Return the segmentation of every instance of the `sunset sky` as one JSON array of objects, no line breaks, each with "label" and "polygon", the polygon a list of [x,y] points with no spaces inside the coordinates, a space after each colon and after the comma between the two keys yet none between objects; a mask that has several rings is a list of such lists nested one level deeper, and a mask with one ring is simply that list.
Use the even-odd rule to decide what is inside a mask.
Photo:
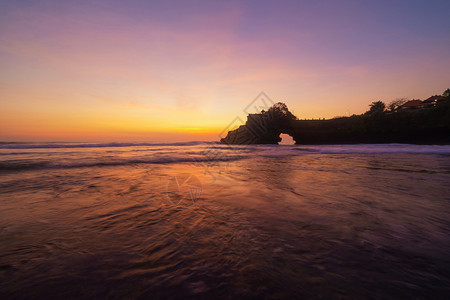
[{"label": "sunset sky", "polygon": [[0,5],[0,141],[135,141],[164,142],[194,140],[219,140],[218,134],[237,117],[245,118],[244,108],[263,90],[274,102],[283,101],[298,118],[327,118],[365,112],[373,100],[390,101],[400,97],[423,99],[450,88],[450,1],[363,1],[88,1],[2,1]]}]

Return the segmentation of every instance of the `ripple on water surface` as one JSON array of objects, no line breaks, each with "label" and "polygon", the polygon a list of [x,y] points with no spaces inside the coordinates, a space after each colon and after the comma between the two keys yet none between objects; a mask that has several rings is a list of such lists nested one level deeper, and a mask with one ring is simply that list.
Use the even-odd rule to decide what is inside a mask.
[{"label": "ripple on water surface", "polygon": [[[288,155],[276,155],[273,147],[236,150],[241,159],[225,160],[205,165],[204,161],[160,163],[135,163],[115,165],[97,165],[68,168],[38,168],[0,173],[0,296],[20,298],[58,297],[117,298],[171,297],[175,295],[211,297],[328,298],[375,298],[398,297],[441,298],[449,293],[450,280],[449,239],[450,157],[445,154],[411,153],[319,153],[289,149]],[[184,174],[195,176],[201,184],[193,183]],[[60,157],[74,156],[72,147],[71,154],[64,152]],[[93,156],[90,149],[84,155]]]}]

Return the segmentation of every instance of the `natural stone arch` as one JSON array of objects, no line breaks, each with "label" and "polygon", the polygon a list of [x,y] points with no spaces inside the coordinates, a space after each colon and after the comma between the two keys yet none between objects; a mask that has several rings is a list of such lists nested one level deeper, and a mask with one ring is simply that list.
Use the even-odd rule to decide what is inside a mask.
[{"label": "natural stone arch", "polygon": [[227,136],[221,139],[221,142],[227,144],[277,144],[281,141],[280,134],[283,133],[289,134],[296,141],[295,135],[293,133],[293,124],[297,119],[288,109],[285,104],[280,102],[275,104],[269,109],[258,114],[248,114],[246,123],[235,130],[228,132]]},{"label": "natural stone arch", "polygon": [[279,138],[280,136],[281,141],[277,144],[282,145],[293,145],[295,144],[295,140],[294,140],[293,136],[288,133],[285,133],[281,132]]}]

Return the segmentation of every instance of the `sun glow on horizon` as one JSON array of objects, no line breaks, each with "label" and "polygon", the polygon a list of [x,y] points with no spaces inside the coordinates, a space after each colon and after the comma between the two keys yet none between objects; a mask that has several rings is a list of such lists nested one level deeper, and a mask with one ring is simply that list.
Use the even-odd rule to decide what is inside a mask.
[{"label": "sun glow on horizon", "polygon": [[54,1],[30,2],[2,1],[0,9],[0,141],[43,140],[148,140],[167,141],[208,139],[217,141],[220,134],[236,116],[245,119],[244,108],[263,90],[276,102],[283,101],[298,118],[324,118],[363,113],[372,100],[390,101],[400,97],[423,98],[446,90],[450,76],[449,40],[450,33],[444,16],[450,5],[435,0],[426,4],[381,2],[366,4],[337,4],[331,1],[318,4],[289,2],[252,4],[232,1],[224,3],[197,2],[189,5],[183,2],[168,3],[122,2],[118,1],[63,3]]}]

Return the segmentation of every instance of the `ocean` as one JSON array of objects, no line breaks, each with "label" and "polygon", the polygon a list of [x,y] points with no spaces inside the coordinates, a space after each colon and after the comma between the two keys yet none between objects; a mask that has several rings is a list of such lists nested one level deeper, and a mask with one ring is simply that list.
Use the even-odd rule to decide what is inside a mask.
[{"label": "ocean", "polygon": [[0,144],[0,299],[31,299],[41,298],[134,299],[216,299],[220,298],[289,299],[378,299],[383,298],[450,299],[450,146],[391,144],[367,145],[270,145],[232,146],[214,143],[192,142],[167,144],[135,143],[28,143]]}]

